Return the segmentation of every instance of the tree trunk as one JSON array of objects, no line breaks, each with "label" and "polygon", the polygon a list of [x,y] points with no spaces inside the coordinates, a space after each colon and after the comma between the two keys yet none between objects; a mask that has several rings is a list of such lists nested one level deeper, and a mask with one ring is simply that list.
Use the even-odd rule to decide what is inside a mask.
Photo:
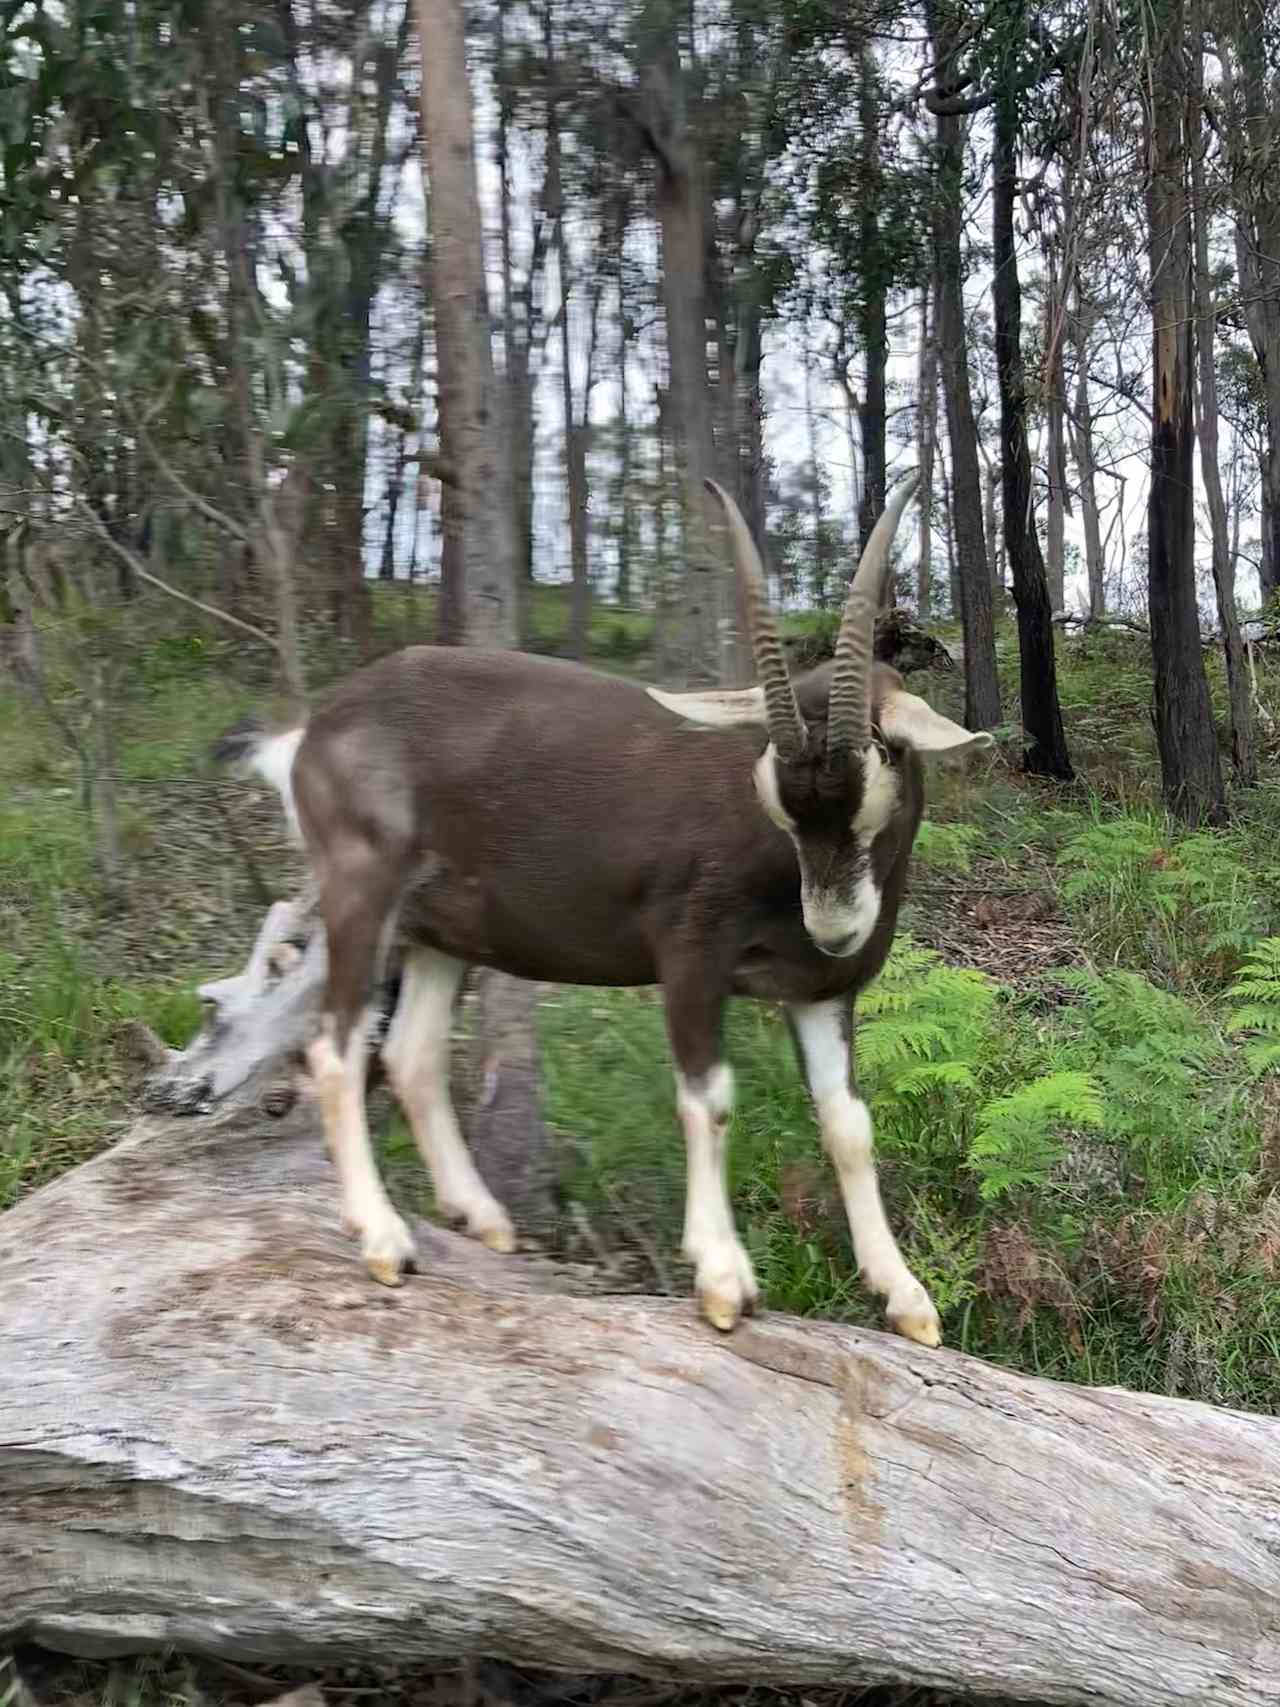
[{"label": "tree trunk", "polygon": [[1081,290],[1077,279],[1075,311],[1070,320],[1076,369],[1074,407],[1068,418],[1072,449],[1078,477],[1080,505],[1084,535],[1090,618],[1096,621],[1105,614],[1105,567],[1096,487],[1092,413],[1089,388],[1088,349],[1090,322]]},{"label": "tree trunk", "polygon": [[1045,443],[1046,479],[1046,552],[1045,571],[1051,612],[1065,612],[1065,522],[1067,502],[1064,420],[1065,410],[1063,344],[1065,329],[1065,309],[1056,268],[1051,268],[1046,296]]},{"label": "tree trunk", "polygon": [[919,506],[919,549],[916,596],[917,615],[926,621],[932,613],[932,550],[934,467],[937,430],[937,347],[931,312],[932,284],[925,286],[921,293],[918,387],[918,463],[920,471]]},{"label": "tree trunk", "polygon": [[889,285],[880,226],[883,198],[880,146],[880,104],[875,58],[864,37],[859,55],[859,81],[860,247],[863,258],[858,320],[866,373],[858,417],[864,464],[859,513],[860,550],[865,548],[877,518],[884,510],[886,479],[886,387],[888,352],[885,297]]},{"label": "tree trunk", "polygon": [[1248,673],[1235,596],[1235,562],[1230,553],[1228,523],[1218,457],[1219,414],[1215,346],[1216,324],[1209,274],[1209,226],[1211,217],[1205,183],[1206,133],[1202,117],[1203,97],[1203,0],[1192,0],[1192,99],[1189,110],[1196,128],[1191,159],[1194,206],[1194,278],[1198,380],[1197,421],[1203,479],[1210,513],[1213,572],[1222,635],[1231,717],[1233,774],[1238,785],[1251,786],[1257,777]]},{"label": "tree trunk", "polygon": [[424,151],[431,206],[431,273],[436,332],[441,457],[452,477],[444,488],[442,504],[447,576],[454,584],[441,594],[451,630],[448,641],[506,647],[517,644],[516,546],[508,460],[490,344],[490,314],[484,273],[472,119],[460,0],[415,0],[422,46],[422,95]]},{"label": "tree trunk", "polygon": [[[1021,707],[1024,736],[1023,768],[1030,773],[1068,781],[1073,777],[1058,699],[1052,608],[1033,514],[1031,465],[1026,430],[1026,388],[1021,346],[1021,296],[1014,235],[1018,132],[1018,93],[1006,86],[998,90],[994,106],[993,209],[993,289],[996,353],[1000,399],[1004,535],[1018,617]],[[1018,6],[1013,13],[1017,34],[1025,40],[1025,18]]]},{"label": "tree trunk", "polygon": [[[432,267],[442,459],[453,476],[443,491],[450,640],[483,646],[514,646],[518,639],[518,554],[509,459],[510,443],[492,363],[471,108],[460,0],[415,0],[422,47],[422,104],[425,159],[431,198]],[[547,1183],[551,1172],[549,1138],[539,1114],[527,1063],[536,1053],[534,1026],[536,987],[486,970],[477,977],[479,1028],[486,1047],[486,1092],[471,1111],[467,1129],[478,1165],[520,1225],[540,1232],[556,1212]],[[508,1176],[510,1111],[517,1101],[523,1110],[527,1160]]]},{"label": "tree trunk", "polygon": [[620,190],[615,203],[612,235],[616,270],[617,313],[618,450],[617,459],[617,482],[614,498],[614,517],[617,530],[617,569],[616,598],[620,607],[627,608],[633,600],[632,567],[634,516],[632,490],[633,428],[629,412],[628,373],[633,333],[630,296],[626,278],[625,245],[630,209],[629,197]]},{"label": "tree trunk", "polygon": [[1276,79],[1276,53],[1272,9],[1261,0],[1235,0],[1221,13],[1234,55],[1220,52],[1229,116],[1228,140],[1236,214],[1236,247],[1241,303],[1262,379],[1266,437],[1262,463],[1263,511],[1261,587],[1264,604],[1280,586],[1280,181],[1276,172],[1280,151],[1280,93]]},{"label": "tree trunk", "polygon": [[831,568],[827,552],[823,514],[823,482],[817,444],[816,426],[812,395],[812,378],[810,354],[807,347],[803,354],[803,394],[808,453],[808,469],[805,484],[808,494],[813,545],[810,598],[820,608],[826,608],[832,601],[832,590],[829,584]]},{"label": "tree trunk", "polygon": [[704,480],[715,472],[713,417],[706,355],[706,195],[703,164],[694,127],[689,122],[684,72],[680,62],[674,0],[647,0],[642,25],[647,50],[641,72],[646,108],[644,134],[657,166],[656,210],[661,239],[662,288],[670,380],[670,417],[682,468],[685,577],[682,635],[668,639],[681,647],[680,679],[691,687],[715,682],[721,677],[721,620],[730,609],[722,563],[711,548]]},{"label": "tree trunk", "polygon": [[544,58],[551,91],[548,99],[546,144],[547,154],[546,207],[553,224],[558,276],[561,386],[564,433],[566,485],[571,557],[571,595],[569,629],[569,652],[576,660],[586,660],[590,593],[588,574],[588,501],[585,452],[586,412],[589,405],[589,383],[584,398],[584,423],[580,431],[575,411],[570,337],[570,265],[565,229],[566,206],[563,179],[558,100],[555,88],[556,71],[552,8],[549,3],[544,10]]},{"label": "tree trunk", "polygon": [[[957,585],[964,641],[966,688],[965,724],[973,730],[992,728],[1000,722],[1001,712],[995,649],[993,597],[983,537],[981,476],[969,379],[966,324],[964,315],[962,241],[964,161],[964,119],[950,114],[936,116],[936,133],[933,237],[935,270],[939,288],[937,336],[951,452],[951,503]],[[927,0],[926,11],[940,83],[950,79],[959,50],[959,36],[952,19],[943,12],[941,0]]]},{"label": "tree trunk", "polygon": [[1277,1422],[1170,1398],[1050,1383],[873,1332],[773,1315],[718,1337],[686,1301],[571,1295],[572,1279],[419,1223],[422,1272],[393,1294],[369,1283],[339,1225],[333,1181],[308,1099],[274,1120],[261,1111],[261,1083],[210,1119],[147,1120],[122,1143],[7,1212],[0,1242],[0,1556],[6,1563],[0,1637],[90,1656],[171,1649],[278,1665],[395,1665],[495,1655],[524,1665],[665,1679],[860,1688],[879,1683],[1089,1707],[1256,1707],[1273,1702],[1280,1652],[1274,1624]]},{"label": "tree trunk", "polygon": [[1188,90],[1185,68],[1185,0],[1155,0],[1149,16],[1151,80],[1146,127],[1154,385],[1148,555],[1149,605],[1154,672],[1155,718],[1165,801],[1172,813],[1192,824],[1226,822],[1225,796],[1201,646],[1195,584],[1194,559],[1191,270],[1185,168],[1187,154],[1184,121]]}]

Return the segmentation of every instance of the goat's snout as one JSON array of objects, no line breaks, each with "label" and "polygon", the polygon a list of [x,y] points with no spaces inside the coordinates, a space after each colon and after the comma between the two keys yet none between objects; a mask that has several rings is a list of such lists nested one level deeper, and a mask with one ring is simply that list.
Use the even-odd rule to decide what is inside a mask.
[{"label": "goat's snout", "polygon": [[840,958],[848,955],[854,948],[857,942],[857,932],[848,932],[838,936],[818,937],[813,938],[816,947],[823,953],[834,958]]}]

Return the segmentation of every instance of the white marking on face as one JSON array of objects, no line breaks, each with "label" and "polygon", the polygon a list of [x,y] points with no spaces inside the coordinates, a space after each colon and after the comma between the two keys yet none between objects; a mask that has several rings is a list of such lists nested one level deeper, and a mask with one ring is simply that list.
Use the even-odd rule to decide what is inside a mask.
[{"label": "white marking on face", "polygon": [[771,741],[755,765],[753,772],[754,785],[760,804],[773,823],[795,839],[796,824],[782,805],[777,776],[777,751]]},{"label": "white marking on face", "polygon": [[855,881],[852,897],[811,891],[802,874],[802,909],[806,930],[822,951],[836,958],[844,958],[858,953],[865,945],[875,927],[880,911],[881,893],[869,871],[863,871]]},{"label": "white marking on face", "polygon": [[869,851],[871,845],[887,826],[899,802],[898,780],[893,767],[885,761],[878,749],[873,744],[863,756],[864,782],[862,802],[852,822],[853,831],[861,846]]}]

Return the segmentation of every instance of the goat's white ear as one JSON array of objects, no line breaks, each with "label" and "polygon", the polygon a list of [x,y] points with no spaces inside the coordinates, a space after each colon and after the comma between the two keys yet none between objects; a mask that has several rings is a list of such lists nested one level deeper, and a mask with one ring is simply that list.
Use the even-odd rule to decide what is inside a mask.
[{"label": "goat's white ear", "polygon": [[670,693],[651,686],[646,691],[658,704],[689,722],[712,728],[732,728],[748,726],[767,727],[763,687],[755,686],[747,689],[731,690],[712,690],[678,693]]},{"label": "goat's white ear", "polygon": [[921,753],[959,753],[991,748],[994,738],[986,731],[971,732],[935,711],[921,698],[901,690],[894,690],[881,705],[876,721],[886,742],[892,745],[910,748]]}]

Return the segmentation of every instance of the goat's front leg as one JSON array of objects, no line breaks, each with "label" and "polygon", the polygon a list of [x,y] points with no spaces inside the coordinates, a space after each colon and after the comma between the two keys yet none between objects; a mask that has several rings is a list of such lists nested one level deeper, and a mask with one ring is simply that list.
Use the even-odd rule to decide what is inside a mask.
[{"label": "goat's front leg", "polygon": [[685,1257],[695,1265],[695,1283],[701,1312],[714,1327],[727,1332],[754,1308],[759,1289],[752,1264],[735,1231],[725,1178],[727,1134],[733,1106],[733,1073],[721,1057],[722,1000],[700,989],[668,984],[664,990],[669,1033],[676,1063],[677,1107],[684,1133],[687,1158],[687,1188],[683,1246]]},{"label": "goat's front leg", "polygon": [[843,998],[816,1004],[787,1005],[802,1069],[812,1095],[824,1145],[837,1171],[858,1267],[868,1288],[885,1297],[887,1322],[895,1332],[930,1348],[941,1344],[940,1320],[928,1293],[907,1267],[887,1222],[880,1197],[872,1150],[872,1131],[869,1109],[850,1087],[850,1046],[851,1002]]}]

